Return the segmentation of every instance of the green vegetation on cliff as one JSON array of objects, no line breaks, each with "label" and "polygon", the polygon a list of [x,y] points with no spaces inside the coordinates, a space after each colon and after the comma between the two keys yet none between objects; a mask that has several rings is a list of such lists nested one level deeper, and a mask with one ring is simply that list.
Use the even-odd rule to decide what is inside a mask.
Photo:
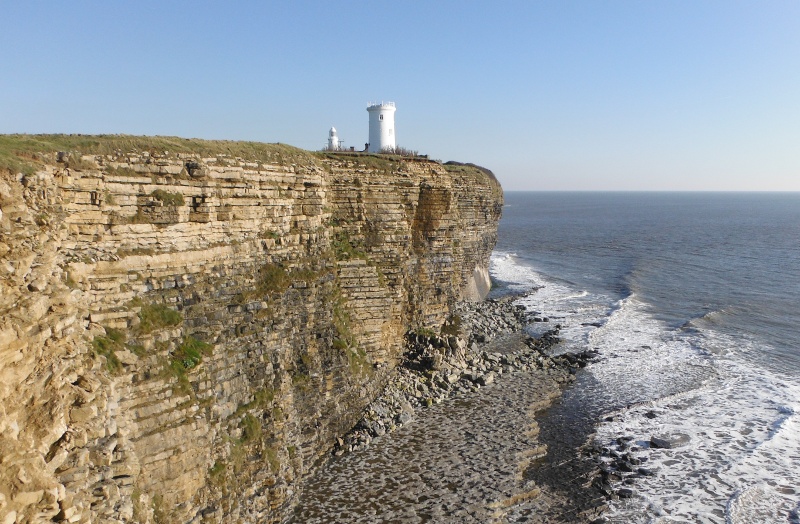
[{"label": "green vegetation on cliff", "polygon": [[151,195],[157,200],[168,206],[181,206],[185,204],[185,201],[183,195],[179,193],[172,193],[168,192],[159,189],[152,192]]},{"label": "green vegetation on cliff", "polygon": [[163,304],[148,304],[142,306],[138,315],[140,320],[139,329],[142,333],[148,333],[161,328],[179,325],[182,321],[182,315],[176,311]]}]

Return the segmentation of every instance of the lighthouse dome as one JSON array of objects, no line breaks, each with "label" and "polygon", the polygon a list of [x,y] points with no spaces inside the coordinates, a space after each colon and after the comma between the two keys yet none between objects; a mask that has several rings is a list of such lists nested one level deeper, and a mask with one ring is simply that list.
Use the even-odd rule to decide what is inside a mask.
[{"label": "lighthouse dome", "polygon": [[329,134],[331,137],[335,137],[337,133],[335,127],[331,127]]}]

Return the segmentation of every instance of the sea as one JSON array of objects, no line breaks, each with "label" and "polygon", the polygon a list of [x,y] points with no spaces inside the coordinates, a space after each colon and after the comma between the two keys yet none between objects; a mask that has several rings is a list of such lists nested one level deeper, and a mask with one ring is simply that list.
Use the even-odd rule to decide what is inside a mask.
[{"label": "sea", "polygon": [[[600,357],[581,372],[556,410],[573,411],[588,428],[587,443],[613,450],[620,437],[628,440],[636,456],[653,475],[636,477],[623,487],[632,488],[633,496],[608,501],[607,522],[644,523],[700,522],[719,523],[800,522],[800,193],[507,192],[497,245],[490,263],[495,295],[522,293],[519,302],[544,321],[531,324],[531,334],[561,325],[560,353],[597,349]],[[653,437],[664,438],[675,444],[670,450],[651,445]]]}]

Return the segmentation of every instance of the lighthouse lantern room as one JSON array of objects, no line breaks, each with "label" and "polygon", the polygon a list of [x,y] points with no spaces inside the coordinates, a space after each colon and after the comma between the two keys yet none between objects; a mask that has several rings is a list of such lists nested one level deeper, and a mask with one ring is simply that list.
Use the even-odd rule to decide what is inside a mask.
[{"label": "lighthouse lantern room", "polygon": [[335,127],[331,127],[329,132],[328,145],[328,151],[336,151],[340,150],[341,146],[341,142],[337,135],[337,131],[336,131]]}]

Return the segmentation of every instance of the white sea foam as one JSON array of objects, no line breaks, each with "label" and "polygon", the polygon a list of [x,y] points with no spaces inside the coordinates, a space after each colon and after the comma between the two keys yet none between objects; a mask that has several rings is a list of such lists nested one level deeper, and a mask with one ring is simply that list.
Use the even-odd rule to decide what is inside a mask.
[{"label": "white sea foam", "polygon": [[[638,498],[612,503],[612,522],[669,522],[676,521],[734,523],[757,522],[786,522],[800,500],[796,479],[800,461],[799,388],[741,358],[746,352],[739,349],[743,341],[708,331],[697,333],[670,332],[647,314],[641,306],[629,299],[594,336],[605,357],[590,370],[611,394],[630,396],[632,401],[641,403],[613,413],[613,421],[600,424],[597,429],[597,440],[606,445],[620,436],[632,436],[642,449],[637,454],[656,475],[637,479]],[[689,435],[689,443],[675,449],[650,449],[650,438],[671,434]],[[640,344],[649,348],[631,353],[631,349]],[[707,347],[716,348],[712,353],[703,350]]]},{"label": "white sea foam", "polygon": [[[585,392],[595,401],[615,408],[607,414],[613,420],[598,424],[596,438],[601,444],[609,444],[621,436],[632,436],[640,450],[635,452],[656,475],[635,479],[636,497],[612,502],[608,516],[610,522],[708,522],[732,524],[799,521],[800,493],[800,386],[753,364],[748,355],[764,350],[752,340],[724,335],[714,330],[715,319],[726,312],[712,311],[676,330],[655,319],[634,294],[614,304],[609,297],[588,293],[561,282],[551,281],[518,261],[512,254],[500,254],[493,256],[491,275],[517,290],[540,288],[519,302],[561,324],[567,349],[599,348],[601,359],[587,369],[595,378],[593,390]],[[650,438],[673,434],[688,435],[689,443],[674,449],[656,449],[649,446]]]},{"label": "white sea foam", "polygon": [[651,319],[638,299],[633,295],[618,302],[616,308],[603,326],[590,334],[590,345],[601,350],[602,360],[592,367],[590,371],[604,386],[605,394],[622,400],[625,405],[647,402],[666,396],[697,388],[714,376],[714,371],[706,355],[696,350],[690,341],[676,333],[666,330],[662,324]]},{"label": "white sea foam", "polygon": [[531,268],[519,263],[517,259],[517,255],[513,253],[496,252],[491,255],[490,271],[490,275],[495,279],[503,282],[516,291],[526,291],[542,287],[544,284],[542,277]]},{"label": "white sea foam", "polygon": [[533,268],[520,262],[514,254],[504,253],[495,253],[491,259],[490,274],[494,279],[504,282],[511,289],[522,292],[536,290],[533,294],[527,295],[519,299],[518,303],[523,305],[530,311],[539,312],[550,321],[550,325],[559,324],[561,328],[560,337],[564,341],[556,351],[568,351],[584,348],[588,342],[590,333],[605,320],[609,312],[611,301],[607,296],[592,294],[585,290],[576,289],[567,284],[548,279]]}]

